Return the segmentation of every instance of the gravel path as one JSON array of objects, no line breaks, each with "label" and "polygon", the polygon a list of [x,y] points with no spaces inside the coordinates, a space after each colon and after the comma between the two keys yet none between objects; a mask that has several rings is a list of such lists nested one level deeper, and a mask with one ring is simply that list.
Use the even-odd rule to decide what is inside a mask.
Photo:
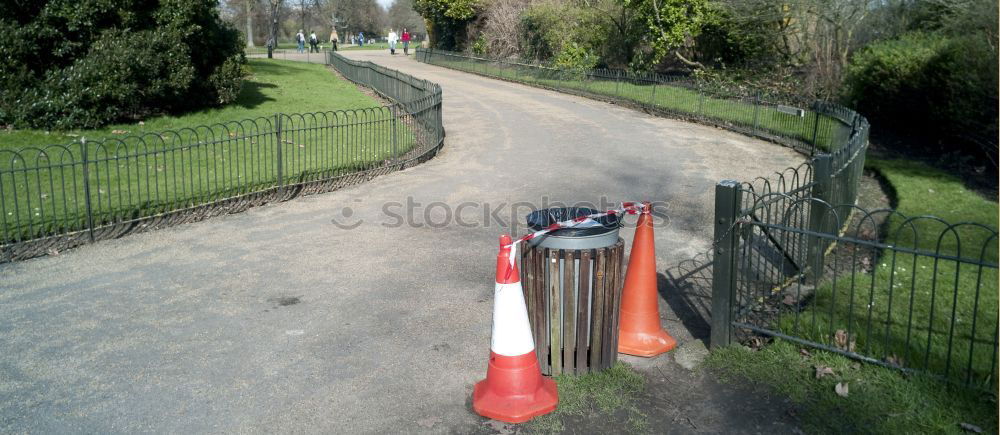
[{"label": "gravel path", "polygon": [[[463,431],[483,422],[468,410],[472,385],[484,375],[488,353],[497,237],[507,223],[483,225],[484,203],[508,221],[510,203],[527,203],[646,199],[665,202],[669,224],[657,229],[657,254],[661,269],[706,250],[710,241],[714,183],[726,177],[745,179],[797,164],[803,158],[790,150],[713,128],[661,118],[591,100],[488,79],[428,65],[379,51],[354,51],[349,57],[370,60],[441,84],[444,91],[444,121],[448,136],[442,153],[428,163],[357,186],[196,223],[85,246],[54,256],[0,266],[0,432],[359,432]],[[683,343],[700,333],[662,303],[667,328]],[[410,225],[395,225],[403,209],[409,199],[420,204]],[[451,210],[464,203],[462,223],[441,225]],[[359,224],[349,231],[334,225],[330,220]],[[712,431],[711,423],[701,422],[697,428]]]}]

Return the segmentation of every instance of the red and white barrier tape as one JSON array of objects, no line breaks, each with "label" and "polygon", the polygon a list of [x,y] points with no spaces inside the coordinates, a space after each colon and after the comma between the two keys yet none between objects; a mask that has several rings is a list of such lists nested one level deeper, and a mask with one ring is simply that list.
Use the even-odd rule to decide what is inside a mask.
[{"label": "red and white barrier tape", "polygon": [[518,244],[546,234],[553,231],[561,229],[574,227],[586,223],[594,222],[596,219],[611,215],[638,214],[642,213],[648,202],[632,202],[622,202],[621,207],[585,216],[580,216],[572,219],[554,223],[543,229],[530,233],[515,240],[510,245],[504,246],[512,248],[509,257],[511,266],[508,270],[508,276],[512,271],[515,264],[515,260]]}]

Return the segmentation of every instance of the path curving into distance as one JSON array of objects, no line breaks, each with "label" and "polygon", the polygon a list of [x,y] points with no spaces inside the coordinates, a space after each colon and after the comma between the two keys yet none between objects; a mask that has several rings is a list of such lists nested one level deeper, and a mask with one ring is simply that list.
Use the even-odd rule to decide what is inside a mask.
[{"label": "path curving into distance", "polygon": [[[0,265],[0,432],[367,432],[460,431],[483,428],[470,406],[471,385],[486,374],[497,242],[514,203],[566,202],[634,199],[666,202],[669,225],[655,230],[660,270],[709,248],[715,182],[725,178],[748,179],[798,164],[805,158],[788,149],[718,129],[653,116],[601,102],[457,72],[380,51],[344,52],[353,59],[368,60],[441,84],[444,94],[445,149],[425,164],[335,192],[311,196],[209,220],[87,245],[56,256]],[[687,415],[702,430],[743,427],[734,407],[693,383],[706,409]],[[692,320],[661,301],[666,328],[683,344],[704,333]],[[484,206],[464,205],[461,224],[440,225],[459,204],[487,204],[505,220],[483,227]],[[412,225],[396,225],[408,199],[423,206],[415,211]],[[669,356],[639,365],[667,370],[676,365]],[[359,225],[347,231],[331,223],[334,218]],[[630,244],[631,228],[621,232]]]}]

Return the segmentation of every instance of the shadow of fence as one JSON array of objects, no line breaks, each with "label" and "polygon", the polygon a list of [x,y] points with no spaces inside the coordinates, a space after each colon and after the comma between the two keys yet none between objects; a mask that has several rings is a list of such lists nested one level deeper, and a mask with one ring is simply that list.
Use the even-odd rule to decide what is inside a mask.
[{"label": "shadow of fence", "polygon": [[708,340],[711,330],[712,280],[712,259],[710,253],[701,253],[692,258],[683,260],[666,268],[662,273],[658,273],[658,291],[688,331],[695,339]]}]

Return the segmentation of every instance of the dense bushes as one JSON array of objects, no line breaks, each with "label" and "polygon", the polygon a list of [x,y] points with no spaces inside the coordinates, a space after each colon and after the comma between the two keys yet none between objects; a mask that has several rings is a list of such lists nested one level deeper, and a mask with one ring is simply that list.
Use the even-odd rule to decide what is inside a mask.
[{"label": "dense bushes", "polygon": [[895,39],[874,43],[853,56],[845,82],[847,100],[878,125],[916,133],[929,133],[939,138],[960,139],[972,139],[966,142],[954,141],[956,146],[986,146],[985,152],[989,155],[991,149],[984,141],[993,143],[992,154],[996,153],[998,72],[996,51],[985,41],[978,40],[975,35],[961,36],[949,36],[939,33],[914,32]]},{"label": "dense bushes", "polygon": [[475,16],[477,3],[475,0],[414,0],[414,10],[424,17],[431,44],[435,47],[452,50],[456,50],[465,47],[467,34],[466,30],[469,23]]},{"label": "dense bushes", "polygon": [[846,80],[846,93],[848,101],[863,112],[877,116],[883,114],[879,124],[883,125],[887,122],[904,125],[910,122],[928,122],[931,117],[929,111],[922,113],[915,113],[911,110],[916,107],[926,107],[932,95],[923,88],[929,79],[927,69],[932,59],[946,46],[947,40],[944,36],[921,33],[912,33],[897,39],[875,43],[855,55],[848,69]]},{"label": "dense bushes", "polygon": [[522,16],[522,55],[526,58],[539,61],[552,61],[562,68],[593,68],[599,61],[597,50],[605,44],[604,38],[609,34],[596,9],[578,7],[574,5],[551,2],[543,2],[534,5],[526,10]]},{"label": "dense bushes", "polygon": [[182,111],[234,101],[240,89],[245,61],[238,31],[219,20],[215,0],[138,0],[111,2],[95,0],[36,2],[2,1],[4,13],[0,20],[0,106],[0,122],[19,128],[63,129],[72,128],[92,128],[115,121],[138,118],[157,113]]},{"label": "dense bushes", "polygon": [[700,32],[695,38],[695,58],[707,66],[718,67],[752,64],[776,64],[781,60],[776,48],[779,44],[780,34],[777,28],[777,23],[754,18],[753,14],[746,14],[745,10],[750,8],[750,5],[741,5],[744,10],[738,10],[721,3],[709,3],[705,11]]}]

